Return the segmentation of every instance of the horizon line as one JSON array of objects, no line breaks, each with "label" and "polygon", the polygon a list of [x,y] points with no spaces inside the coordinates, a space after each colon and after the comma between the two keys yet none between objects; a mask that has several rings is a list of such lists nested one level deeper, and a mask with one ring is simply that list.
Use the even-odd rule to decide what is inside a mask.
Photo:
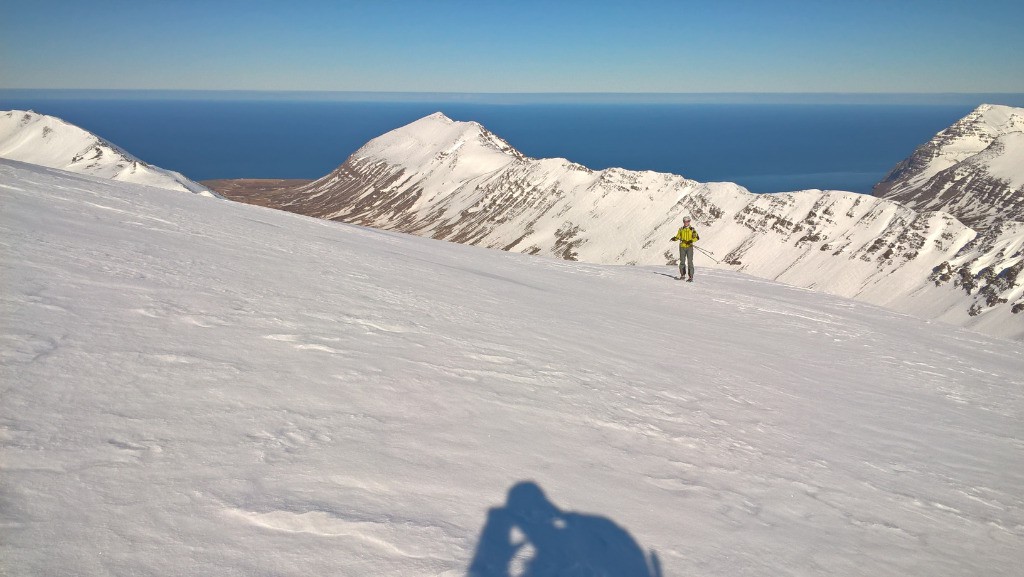
[{"label": "horizon line", "polygon": [[[642,104],[919,104],[944,105],[977,105],[985,103],[1024,106],[1024,93],[1016,92],[465,92],[407,91],[304,90],[200,89],[55,88],[0,88],[0,98],[64,98],[105,99],[131,96],[144,99],[181,99],[298,100],[354,102],[454,102],[486,104],[610,104],[619,103]],[[1003,102],[991,102],[987,99],[999,100]]]}]

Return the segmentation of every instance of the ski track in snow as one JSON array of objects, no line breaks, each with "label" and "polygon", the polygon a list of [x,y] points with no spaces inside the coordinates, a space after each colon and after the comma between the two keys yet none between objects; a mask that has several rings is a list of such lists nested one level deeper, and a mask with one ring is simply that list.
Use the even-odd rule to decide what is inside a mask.
[{"label": "ski track in snow", "polygon": [[89,179],[0,160],[0,244],[3,248],[0,341],[0,528],[0,555],[11,575],[465,575],[488,513],[517,481],[534,480],[559,508],[608,517],[660,557],[665,575],[1012,575],[1024,561],[1024,366],[1019,345],[855,302],[724,271],[700,269],[692,285],[665,278],[672,268],[599,266],[498,252],[348,226],[185,194]]}]

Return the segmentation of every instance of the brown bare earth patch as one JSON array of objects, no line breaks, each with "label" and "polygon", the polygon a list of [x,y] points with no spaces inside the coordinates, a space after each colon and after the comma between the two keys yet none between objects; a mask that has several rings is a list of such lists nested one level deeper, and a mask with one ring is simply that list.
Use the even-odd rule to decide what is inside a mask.
[{"label": "brown bare earth patch", "polygon": [[230,200],[272,208],[282,208],[282,198],[288,198],[290,190],[309,184],[313,180],[293,179],[214,179],[200,182],[205,186]]}]

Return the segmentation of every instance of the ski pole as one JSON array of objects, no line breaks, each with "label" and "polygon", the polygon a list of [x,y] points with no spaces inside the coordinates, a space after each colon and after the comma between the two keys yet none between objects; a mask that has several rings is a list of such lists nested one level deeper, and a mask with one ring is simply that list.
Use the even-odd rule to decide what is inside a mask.
[{"label": "ski pole", "polygon": [[712,253],[694,245],[693,247],[708,256],[715,262],[721,264],[721,261],[715,259]]}]

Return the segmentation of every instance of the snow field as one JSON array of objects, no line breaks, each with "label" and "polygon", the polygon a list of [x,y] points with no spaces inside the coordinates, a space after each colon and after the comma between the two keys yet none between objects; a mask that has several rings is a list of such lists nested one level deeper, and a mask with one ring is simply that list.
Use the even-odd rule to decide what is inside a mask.
[{"label": "snow field", "polygon": [[673,268],[602,266],[499,252],[300,217],[291,214],[0,161],[0,243],[3,247],[0,340],[0,517],[4,568],[18,575],[464,575],[490,508],[502,505],[511,486],[530,479],[560,508],[608,517],[660,557],[665,575],[1012,575],[1024,560],[1023,362],[1018,343],[983,336],[861,303],[702,266],[693,285],[672,280]]}]

